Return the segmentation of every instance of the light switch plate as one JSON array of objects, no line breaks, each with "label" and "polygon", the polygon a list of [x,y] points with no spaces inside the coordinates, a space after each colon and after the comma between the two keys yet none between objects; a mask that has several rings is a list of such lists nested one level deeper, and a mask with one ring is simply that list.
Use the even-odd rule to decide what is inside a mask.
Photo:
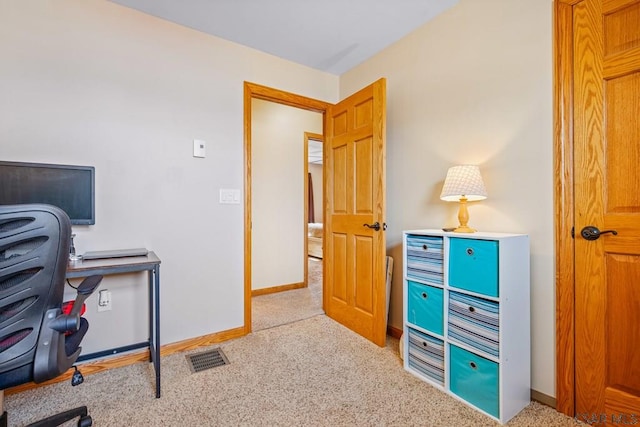
[{"label": "light switch plate", "polygon": [[196,157],[202,158],[206,157],[206,143],[204,140],[194,139],[193,142],[193,156]]},{"label": "light switch plate", "polygon": [[240,189],[220,189],[220,204],[240,204]]}]

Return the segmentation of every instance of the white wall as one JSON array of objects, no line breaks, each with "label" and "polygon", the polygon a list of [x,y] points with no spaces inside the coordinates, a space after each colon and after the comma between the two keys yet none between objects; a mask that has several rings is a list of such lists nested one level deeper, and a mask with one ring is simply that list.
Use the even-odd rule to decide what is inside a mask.
[{"label": "white wall", "polygon": [[[250,81],[331,102],[337,100],[338,77],[313,70],[101,0],[31,0],[0,2],[0,157],[4,160],[89,165],[96,167],[96,225],[75,227],[77,251],[143,247],[154,250],[161,259],[161,339],[164,344],[243,326],[243,245],[244,205],[219,205],[219,188],[243,189],[243,81]],[[126,275],[105,279],[102,286],[112,291],[113,311],[96,313],[96,295],[88,300],[91,329],[83,344],[85,353],[146,339],[146,291],[142,276]],[[207,158],[192,158],[192,139],[207,141]]]},{"label": "white wall", "polygon": [[323,134],[323,114],[262,100],[254,99],[252,103],[252,243],[252,290],[303,283],[306,260],[304,254],[305,230],[305,186],[306,178],[304,168],[306,161],[304,132]]},{"label": "white wall", "polygon": [[461,0],[457,5],[373,58],[340,77],[340,98],[382,77],[387,77],[387,233],[388,251],[399,263],[394,270],[390,323],[399,329],[402,324],[402,291],[401,234],[403,229],[438,228],[457,224],[457,204],[441,202],[439,196],[448,166],[469,163],[479,165],[490,197],[486,201],[470,204],[470,225],[481,230],[528,233],[531,238],[532,388],[554,397],[554,321],[554,288],[552,154],[552,2],[536,0]]}]

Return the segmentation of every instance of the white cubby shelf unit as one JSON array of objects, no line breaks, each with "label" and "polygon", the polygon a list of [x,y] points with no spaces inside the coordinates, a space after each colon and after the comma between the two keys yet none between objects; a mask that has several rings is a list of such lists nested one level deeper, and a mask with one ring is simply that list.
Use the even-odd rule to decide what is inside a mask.
[{"label": "white cubby shelf unit", "polygon": [[427,229],[423,230],[408,230],[403,232],[403,356],[405,370],[501,423],[506,423],[530,403],[530,260],[529,237],[524,234],[492,233],[486,232],[458,233]]}]

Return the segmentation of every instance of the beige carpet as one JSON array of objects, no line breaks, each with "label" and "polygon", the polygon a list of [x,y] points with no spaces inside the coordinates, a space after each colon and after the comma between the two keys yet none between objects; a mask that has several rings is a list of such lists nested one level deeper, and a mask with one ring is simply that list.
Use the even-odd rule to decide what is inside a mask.
[{"label": "beige carpet", "polygon": [[[397,353],[397,340],[389,338],[386,348],[379,348],[323,315],[317,315],[304,320],[255,332],[245,337],[223,343],[221,347],[231,364],[194,374],[190,371],[184,354],[176,354],[162,358],[162,397],[155,400],[151,370],[148,364],[138,364],[87,376],[84,384],[74,388],[67,383],[61,383],[9,396],[6,400],[11,426],[21,426],[47,414],[82,402],[88,404],[95,426],[410,426],[495,426],[495,422],[405,372]],[[573,426],[579,423],[539,404],[533,403],[507,425],[512,426]]]},{"label": "beige carpet", "polygon": [[[192,374],[184,353],[162,358],[162,397],[155,400],[152,370],[148,364],[138,364],[86,377],[85,383],[74,388],[66,382],[6,397],[11,427],[25,425],[49,414],[81,404],[87,404],[95,426],[176,426],[187,425],[220,426],[494,426],[498,424],[414,377],[403,370],[398,354],[398,341],[389,337],[386,348],[378,347],[324,316],[322,310],[322,261],[309,258],[309,288],[256,297],[252,299],[253,334],[220,344],[231,364]],[[510,426],[573,426],[579,423],[540,404],[533,403],[507,425]]]},{"label": "beige carpet", "polygon": [[308,257],[308,287],[304,288],[253,297],[252,302],[252,330],[257,331],[308,318],[315,315],[323,313],[322,306],[322,260]]}]

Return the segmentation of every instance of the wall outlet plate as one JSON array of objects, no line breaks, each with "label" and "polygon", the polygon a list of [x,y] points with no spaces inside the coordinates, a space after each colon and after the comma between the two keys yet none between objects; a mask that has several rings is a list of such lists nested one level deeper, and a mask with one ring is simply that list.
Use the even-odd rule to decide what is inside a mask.
[{"label": "wall outlet plate", "polygon": [[101,290],[99,291],[98,302],[98,312],[109,311],[112,309],[111,302],[111,292],[107,290]]}]

